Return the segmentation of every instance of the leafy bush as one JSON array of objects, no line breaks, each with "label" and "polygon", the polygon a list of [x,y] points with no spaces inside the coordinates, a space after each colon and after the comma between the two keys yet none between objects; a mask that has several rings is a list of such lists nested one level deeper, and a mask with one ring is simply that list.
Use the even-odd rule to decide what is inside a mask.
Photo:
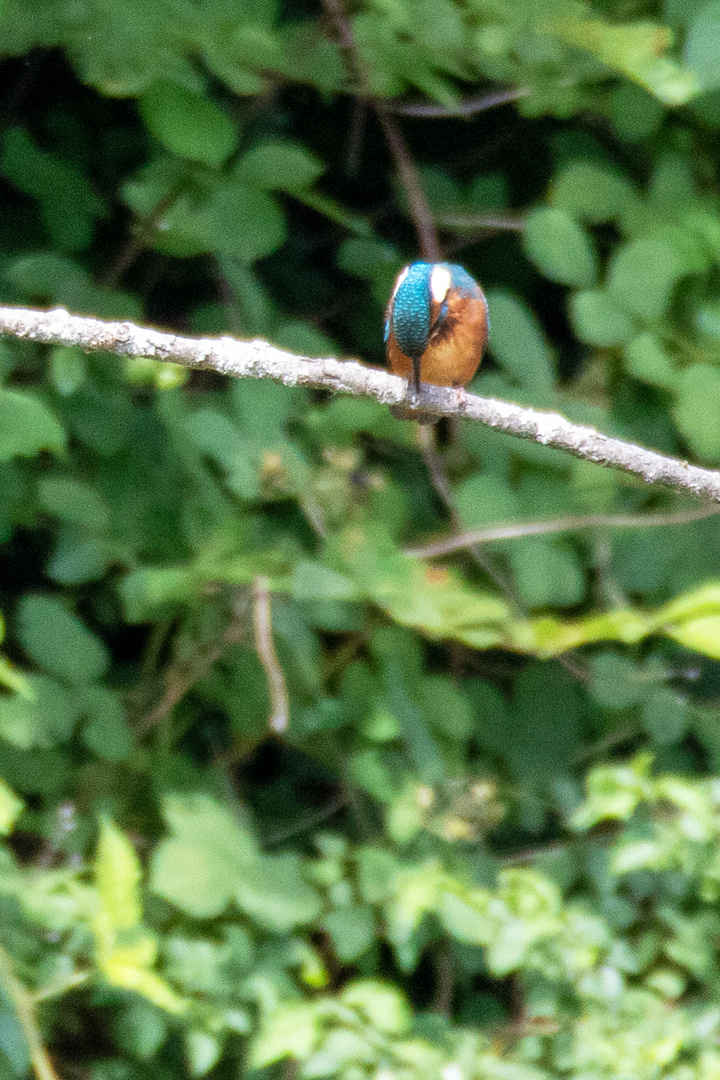
[{"label": "leafy bush", "polygon": [[[440,499],[415,429],[376,403],[195,373],[141,358],[127,361],[7,339],[0,343],[0,604],[4,615],[0,683],[0,1076],[110,1080],[207,1074],[386,1080],[586,1080],[720,1077],[717,937],[720,880],[719,519],[613,472],[473,426],[439,428],[437,453],[453,497]],[[720,201],[717,184],[720,5],[712,2],[441,0],[349,3],[342,48],[333,4],[104,0],[3,0],[0,299],[211,334],[258,336],[307,355],[354,355],[382,364],[381,312],[398,269],[417,254],[404,190],[382,130],[401,131],[447,255],[463,262],[488,289],[492,352],[473,386],[711,466],[720,464]],[[449,531],[543,521],[550,527],[433,559],[414,550]],[[407,104],[431,106],[439,116],[401,115]],[[509,88],[504,106],[484,99]]]}]

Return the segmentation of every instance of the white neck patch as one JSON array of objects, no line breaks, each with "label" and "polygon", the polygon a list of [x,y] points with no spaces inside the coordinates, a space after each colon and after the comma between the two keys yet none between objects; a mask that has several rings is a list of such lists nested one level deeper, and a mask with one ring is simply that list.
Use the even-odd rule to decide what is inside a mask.
[{"label": "white neck patch", "polygon": [[441,265],[436,265],[433,270],[431,275],[430,284],[432,296],[436,303],[440,303],[445,300],[451,284],[451,274],[448,268]]},{"label": "white neck patch", "polygon": [[391,299],[394,299],[400,287],[406,278],[410,268],[408,264],[401,272],[398,276],[394,286],[392,294]]}]

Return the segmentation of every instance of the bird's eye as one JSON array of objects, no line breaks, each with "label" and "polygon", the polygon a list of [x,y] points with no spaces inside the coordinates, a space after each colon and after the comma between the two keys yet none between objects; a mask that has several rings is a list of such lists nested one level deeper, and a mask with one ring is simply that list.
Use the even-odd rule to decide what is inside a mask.
[{"label": "bird's eye", "polygon": [[450,288],[452,279],[450,271],[445,267],[441,265],[434,266],[431,276],[430,283],[432,297],[437,303],[441,303],[445,299]]}]

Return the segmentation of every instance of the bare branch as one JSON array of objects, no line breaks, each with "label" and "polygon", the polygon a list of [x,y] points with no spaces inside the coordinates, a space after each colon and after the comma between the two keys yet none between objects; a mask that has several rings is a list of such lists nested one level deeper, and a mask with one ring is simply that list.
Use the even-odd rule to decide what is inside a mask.
[{"label": "bare branch", "polygon": [[287,689],[284,674],[275,649],[272,634],[271,604],[269,579],[263,575],[257,575],[254,581],[253,596],[253,618],[256,648],[259,659],[266,673],[271,706],[271,714],[267,725],[276,733],[286,732],[289,721],[289,705]]},{"label": "bare branch", "polygon": [[13,1006],[28,1045],[28,1049],[36,1080],[59,1080],[44,1044],[37,1020],[35,1006],[32,996],[16,976],[10,955],[0,946],[0,987]]},{"label": "bare branch", "polygon": [[312,359],[291,354],[262,341],[240,341],[229,337],[209,338],[190,338],[136,326],[128,322],[107,322],[92,318],[71,315],[63,308],[48,311],[0,307],[0,333],[47,344],[76,345],[87,351],[103,351],[122,357],[141,356],[240,378],[268,378],[287,386],[303,386],[370,397],[386,405],[408,405],[436,415],[470,419],[500,431],[570,453],[579,458],[634,475],[648,484],[658,484],[714,502],[720,502],[720,472],[704,469],[603,434],[590,427],[574,424],[557,413],[543,412],[499,400],[472,395],[463,390],[423,384],[421,398],[416,397],[406,381],[386,371],[334,358]]},{"label": "bare branch", "polygon": [[342,0],[323,0],[324,7],[335,26],[340,46],[345,54],[349,68],[354,75],[361,92],[361,99],[371,104],[383,130],[388,147],[392,156],[399,181],[405,193],[423,259],[434,263],[440,259],[440,249],[431,211],[422,187],[417,167],[399,126],[388,110],[385,103],[373,93],[371,79],[361,53],[354,36],[352,22],[346,11]]},{"label": "bare branch", "polygon": [[529,96],[532,92],[530,87],[522,87],[492,92],[460,102],[453,106],[446,106],[434,103],[419,102],[415,103],[406,103],[392,102],[387,104],[388,110],[404,116],[443,119],[453,119],[470,117],[499,106],[517,101]]},{"label": "bare branch", "polygon": [[[448,511],[453,528],[459,533],[463,523],[455,501],[452,489],[445,470],[443,460],[435,445],[436,431],[435,426],[430,427],[418,423],[417,434],[418,444],[432,484],[440,500]],[[481,551],[478,546],[471,542],[465,545],[475,561],[509,600],[516,604],[517,598],[511,585],[499,571],[489,553]]]},{"label": "bare branch", "polygon": [[700,521],[720,513],[720,507],[710,506],[676,512],[629,515],[602,515],[570,516],[547,520],[494,526],[472,530],[420,546],[405,549],[404,553],[409,556],[424,559],[442,556],[467,548],[473,548],[478,545],[532,536],[555,534],[593,528],[642,528],[686,524]]},{"label": "bare branch", "polygon": [[165,719],[193,687],[199,681],[206,675],[231,646],[241,641],[245,633],[246,625],[244,606],[239,602],[235,607],[232,618],[220,639],[203,649],[198,649],[189,662],[171,665],[165,676],[166,690],[160,701],[148,712],[139,718],[135,726],[138,734],[145,735]]},{"label": "bare branch", "polygon": [[489,232],[499,232],[508,231],[522,233],[525,229],[525,222],[521,217],[480,215],[469,214],[457,214],[449,213],[436,216],[436,223],[441,227],[451,230]]}]

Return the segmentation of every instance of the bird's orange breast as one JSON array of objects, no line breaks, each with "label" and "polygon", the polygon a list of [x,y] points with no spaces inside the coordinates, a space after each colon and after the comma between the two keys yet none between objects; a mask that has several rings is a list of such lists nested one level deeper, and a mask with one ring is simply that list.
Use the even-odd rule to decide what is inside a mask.
[{"label": "bird's orange breast", "polygon": [[[483,297],[471,296],[451,290],[446,299],[446,310],[444,316],[431,330],[427,345],[420,359],[420,378],[422,382],[443,386],[464,387],[472,378],[479,367],[488,337],[487,307]],[[412,378],[413,362],[400,349],[391,330],[387,343],[388,360],[391,371],[405,378]],[[431,325],[436,318],[441,305],[437,304],[438,311],[432,311]]]}]

